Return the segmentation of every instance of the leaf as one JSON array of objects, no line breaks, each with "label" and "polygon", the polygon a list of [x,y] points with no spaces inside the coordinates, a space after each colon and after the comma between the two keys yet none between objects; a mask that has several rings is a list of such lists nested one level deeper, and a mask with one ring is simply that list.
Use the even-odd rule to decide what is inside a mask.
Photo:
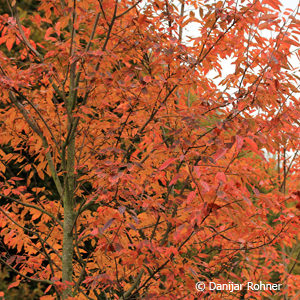
[{"label": "leaf", "polygon": [[205,192],[209,192],[210,190],[210,186],[207,184],[208,183],[202,180],[200,180],[200,182],[202,186],[203,187]]},{"label": "leaf", "polygon": [[44,38],[46,41],[54,41],[55,43],[56,39],[57,38],[51,37],[51,33],[52,35],[54,32],[54,31],[52,27],[49,27],[46,31]]},{"label": "leaf", "polygon": [[44,294],[45,294],[50,291],[50,290],[52,287],[52,285],[49,285],[44,292]]},{"label": "leaf", "polygon": [[24,180],[24,178],[18,177],[11,177],[11,179],[15,181],[19,181]]},{"label": "leaf", "polygon": [[280,87],[280,84],[278,79],[275,79],[274,83],[275,85],[276,90],[278,91]]},{"label": "leaf", "polygon": [[98,228],[94,228],[91,232],[90,234],[94,236],[98,235],[99,233],[99,229]]},{"label": "leaf", "polygon": [[126,210],[126,207],[124,206],[120,206],[119,205],[118,210],[120,213],[121,214],[123,215]]},{"label": "leaf", "polygon": [[150,76],[146,75],[148,76],[143,77],[143,81],[147,83],[150,83],[152,81],[151,76]]},{"label": "leaf", "polygon": [[237,135],[236,136],[236,150],[238,151],[242,149],[243,144],[244,140],[241,136]]},{"label": "leaf", "polygon": [[8,36],[4,36],[0,37],[0,45],[4,43],[5,41],[6,43],[7,37]]},{"label": "leaf", "polygon": [[42,213],[40,211],[36,210],[32,213],[32,217],[31,220],[33,220],[33,221],[37,219],[41,216]]},{"label": "leaf", "polygon": [[176,174],[169,183],[169,186],[171,186],[175,184],[176,184],[176,183],[181,176],[179,175],[181,174]]},{"label": "leaf", "polygon": [[11,257],[7,259],[7,263],[10,265],[14,264],[13,263],[16,259],[17,258],[16,255],[12,255]]},{"label": "leaf", "polygon": [[15,287],[19,286],[20,282],[20,280],[16,280],[16,281],[10,284],[7,288],[8,290]]},{"label": "leaf", "polygon": [[200,4],[199,9],[199,13],[201,18],[203,18],[204,12],[202,7],[201,6]]},{"label": "leaf", "polygon": [[200,178],[201,175],[200,168],[199,166],[194,166],[194,168],[197,178]]},{"label": "leaf", "polygon": [[260,153],[259,153],[257,145],[251,138],[245,137],[245,139],[244,139],[248,144],[253,152],[254,152],[260,155]]},{"label": "leaf", "polygon": [[187,204],[189,204],[194,200],[196,196],[196,192],[194,191],[193,191],[189,193],[187,199]]},{"label": "leaf", "polygon": [[170,158],[164,162],[158,169],[160,171],[164,170],[165,169],[171,164],[177,160],[177,158]]},{"label": "leaf", "polygon": [[218,149],[218,150],[213,157],[214,160],[217,161],[225,155],[228,149],[226,148],[222,148]]},{"label": "leaf", "polygon": [[58,36],[60,36],[61,32],[60,30],[62,25],[61,22],[57,22],[55,25],[55,31]]},{"label": "leaf", "polygon": [[278,10],[280,10],[280,7],[281,3],[277,0],[264,0],[264,3],[270,5],[273,9]]},{"label": "leaf", "polygon": [[225,176],[224,172],[218,172],[216,175],[216,179],[217,179],[219,183],[226,183],[226,174]]},{"label": "leaf", "polygon": [[15,39],[13,38],[8,38],[6,41],[6,46],[9,52],[10,51],[11,51],[13,45],[15,41]]},{"label": "leaf", "polygon": [[105,223],[105,224],[99,231],[101,234],[105,232],[104,231],[110,227],[113,222],[114,222],[115,218],[112,218]]}]

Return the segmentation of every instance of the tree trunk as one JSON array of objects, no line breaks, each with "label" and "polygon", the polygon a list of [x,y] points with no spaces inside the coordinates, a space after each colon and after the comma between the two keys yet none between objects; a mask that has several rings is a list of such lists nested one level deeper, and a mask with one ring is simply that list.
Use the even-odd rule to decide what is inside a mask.
[{"label": "tree trunk", "polygon": [[75,81],[75,77],[76,63],[72,63],[70,70],[70,92],[67,105],[68,117],[68,133],[65,146],[67,147],[66,160],[63,164],[65,172],[64,179],[64,196],[63,200],[64,210],[63,238],[62,269],[62,279],[63,283],[67,283],[67,287],[63,293],[63,299],[67,299],[67,297],[71,295],[72,287],[69,283],[72,283],[73,267],[73,241],[74,239],[73,230],[75,218],[74,205],[75,175],[74,176],[75,165],[75,142],[76,122],[72,114],[75,102],[76,102]]}]

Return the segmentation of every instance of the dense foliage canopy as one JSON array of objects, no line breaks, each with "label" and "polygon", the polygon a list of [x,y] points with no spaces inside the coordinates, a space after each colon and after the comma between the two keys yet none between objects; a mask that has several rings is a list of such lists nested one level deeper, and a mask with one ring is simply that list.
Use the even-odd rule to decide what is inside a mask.
[{"label": "dense foliage canopy", "polygon": [[[299,62],[299,13],[288,9],[281,13],[279,0],[214,1],[126,0],[58,0],[24,1],[21,8],[16,0],[8,0],[6,10],[0,12],[0,262],[4,270],[13,271],[16,276],[8,288],[34,281],[43,292],[39,299],[67,298],[82,299],[260,299],[294,299],[300,284],[298,261],[300,190],[299,181],[299,80],[295,68]],[[280,291],[197,291],[194,284],[199,281],[221,283],[269,282],[284,284]],[[184,28],[193,26],[199,30],[189,38],[183,34]],[[229,59],[234,72],[224,74],[224,61]]]}]

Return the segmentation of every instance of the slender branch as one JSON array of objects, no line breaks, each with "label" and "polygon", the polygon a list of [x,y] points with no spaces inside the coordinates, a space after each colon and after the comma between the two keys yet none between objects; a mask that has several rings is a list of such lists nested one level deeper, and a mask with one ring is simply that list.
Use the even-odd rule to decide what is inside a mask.
[{"label": "slender branch", "polygon": [[57,148],[58,149],[59,149],[59,145],[53,133],[48,124],[45,120],[43,116],[42,116],[40,112],[32,102],[26,97],[25,97],[23,93],[14,89],[14,92],[17,94],[31,106],[35,111],[46,127],[50,134]]},{"label": "slender branch", "polygon": [[138,0],[136,3],[122,13],[116,16],[116,20],[117,19],[123,16],[133,9],[134,8],[140,3],[142,2],[142,0]]},{"label": "slender branch", "polygon": [[[155,270],[143,284],[137,289],[136,290],[132,296],[138,293],[138,291],[142,289],[143,287],[147,285],[147,284],[154,276],[156,274],[166,266],[173,258],[175,256],[173,252],[168,259],[159,267]],[[180,251],[183,246],[188,242],[193,235],[194,235],[195,231],[192,231],[188,236],[180,245],[177,250],[178,251]]]},{"label": "slender branch", "polygon": [[105,20],[107,21],[106,15],[102,5],[102,0],[98,0],[99,5],[102,13]]},{"label": "slender branch", "polygon": [[139,284],[141,279],[144,272],[144,269],[141,269],[141,270],[137,276],[134,282],[130,288],[125,292],[121,298],[121,299],[125,299],[124,300],[128,297],[129,297],[133,290],[137,288]]},{"label": "slender branch", "polygon": [[48,143],[41,130],[39,126],[36,122],[32,117],[30,117],[28,112],[24,107],[17,99],[15,95],[12,91],[9,91],[9,96],[11,101],[18,109],[21,113],[28,124],[32,129],[41,139],[43,143],[43,148],[45,149],[46,153],[45,155],[51,172],[52,177],[56,186],[58,192],[61,197],[63,196],[63,189],[54,164],[53,159],[50,153]]},{"label": "slender branch", "polygon": [[295,259],[294,263],[293,264],[288,273],[291,274],[295,267],[299,262],[298,261],[300,258],[300,251],[299,251],[296,258]]},{"label": "slender branch", "polygon": [[[182,18],[184,17],[185,1],[186,0],[181,0],[181,6],[180,17]],[[181,24],[179,27],[179,40],[181,43],[182,39],[183,33],[183,28]]]},{"label": "slender branch", "polygon": [[92,40],[93,40],[95,33],[97,25],[99,21],[100,15],[100,14],[99,12],[96,16],[93,27],[89,40],[89,41],[86,47],[85,52],[88,52],[90,48]]},{"label": "slender branch", "polygon": [[116,0],[115,3],[114,11],[112,19],[110,24],[109,25],[108,32],[106,36],[106,38],[104,44],[102,48],[102,51],[105,51],[106,49],[107,44],[109,40],[110,36],[114,23],[116,19],[117,9],[118,4],[118,0]]},{"label": "slender branch", "polygon": [[[27,38],[22,28],[22,25],[21,25],[17,9],[16,4],[17,1],[15,1],[15,5],[12,8],[13,13],[17,23],[19,31],[23,40],[26,45],[30,50],[33,53],[42,61],[43,60],[43,56],[33,47]],[[9,1],[8,2],[9,4]],[[10,6],[11,8],[11,5]]]},{"label": "slender branch", "polygon": [[13,198],[9,196],[3,195],[5,194],[0,193],[0,196],[8,199],[24,206],[27,207],[33,208],[47,215],[51,218],[62,227],[63,226],[61,222],[55,216],[43,209],[35,205],[26,203]]},{"label": "slender branch", "polygon": [[36,236],[44,243],[52,249],[57,255],[61,260],[61,258],[56,252],[56,250],[43,239],[40,236],[37,232],[30,229],[19,224],[9,216],[10,215],[6,212],[0,207],[0,211],[14,224],[18,227],[22,229],[23,231],[27,231],[27,232],[32,234]]},{"label": "slender branch", "polygon": [[[298,154],[299,150],[297,149],[293,156],[293,157],[289,165],[285,171],[285,176],[287,176],[290,171],[292,165]],[[284,180],[281,184],[280,189],[281,190],[282,190],[284,182]]]},{"label": "slender branch", "polygon": [[9,268],[14,272],[21,276],[22,277],[26,279],[34,282],[43,283],[51,285],[54,285],[54,282],[47,280],[38,279],[29,277],[29,276],[23,274],[10,265],[4,260],[0,257],[0,262],[7,266]]}]

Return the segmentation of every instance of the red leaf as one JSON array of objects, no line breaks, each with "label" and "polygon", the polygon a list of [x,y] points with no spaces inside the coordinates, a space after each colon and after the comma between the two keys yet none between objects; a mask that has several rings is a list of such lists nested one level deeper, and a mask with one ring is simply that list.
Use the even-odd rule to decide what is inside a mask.
[{"label": "red leaf", "polygon": [[180,174],[176,174],[169,183],[169,187],[170,186],[177,182],[177,180],[180,178]]},{"label": "red leaf", "polygon": [[276,78],[275,81],[274,80],[276,90],[278,90],[280,86],[280,84],[278,80]]},{"label": "red leaf", "polygon": [[13,45],[15,41],[14,39],[10,38],[11,39],[7,39],[6,42],[6,46],[9,51],[11,51]]},{"label": "red leaf", "polygon": [[200,182],[202,186],[203,187],[205,192],[209,192],[210,191],[210,187],[209,186],[206,182],[201,180]]},{"label": "red leaf", "polygon": [[44,294],[45,294],[51,289],[52,285],[49,285],[45,291],[44,290]]},{"label": "red leaf", "polygon": [[243,198],[245,201],[249,206],[253,204],[252,203],[249,198],[244,195],[243,194]]},{"label": "red leaf", "polygon": [[122,177],[123,173],[124,172],[120,172],[114,175],[109,177],[109,181],[113,184],[117,183],[120,178]]},{"label": "red leaf", "polygon": [[266,4],[270,5],[273,9],[281,11],[280,10],[280,2],[277,0],[265,0],[265,4]]},{"label": "red leaf", "polygon": [[94,236],[98,235],[99,231],[99,229],[98,228],[94,228],[90,234]]},{"label": "red leaf", "polygon": [[20,280],[18,280],[14,282],[9,285],[7,289],[9,290],[10,289],[18,286],[20,282]]},{"label": "red leaf", "polygon": [[7,39],[7,36],[4,36],[0,37],[0,45],[4,43]]},{"label": "red leaf", "polygon": [[170,164],[177,160],[177,158],[171,158],[167,160],[159,167],[159,169],[157,170],[161,171],[168,167]]},{"label": "red leaf", "polygon": [[197,178],[200,178],[201,174],[200,171],[200,167],[198,166],[194,166],[194,168]]},{"label": "red leaf", "polygon": [[147,82],[145,83],[150,83],[152,79],[151,78],[150,76],[145,76],[143,79],[143,81]]},{"label": "red leaf", "polygon": [[236,150],[238,151],[242,148],[244,140],[243,138],[237,135],[236,138]]},{"label": "red leaf", "polygon": [[224,148],[222,148],[218,150],[213,157],[213,158],[216,162],[218,160],[225,155],[228,149]]},{"label": "red leaf", "polygon": [[191,191],[193,192],[190,192],[187,198],[187,202],[189,205],[192,201],[192,199],[193,201],[196,196],[196,192],[195,191]]},{"label": "red leaf", "polygon": [[226,181],[226,174],[225,176],[224,172],[219,172],[216,174],[216,178],[220,184],[220,182],[221,182],[225,183]]},{"label": "red leaf", "polygon": [[9,189],[4,189],[3,194],[6,196],[10,194],[11,190],[8,188]]},{"label": "red leaf", "polygon": [[17,181],[23,180],[23,178],[17,177],[11,177],[12,180]]},{"label": "red leaf", "polygon": [[249,145],[252,151],[259,154],[258,148],[256,143],[251,139],[247,137],[246,136],[245,140]]},{"label": "red leaf", "polygon": [[55,41],[57,40],[49,35],[53,34],[54,31],[52,27],[49,27],[46,32],[45,35],[44,39],[47,41],[49,40],[51,41]]},{"label": "red leaf", "polygon": [[55,30],[57,35],[60,36],[61,32],[60,33],[61,26],[61,22],[57,22],[55,25]]}]

